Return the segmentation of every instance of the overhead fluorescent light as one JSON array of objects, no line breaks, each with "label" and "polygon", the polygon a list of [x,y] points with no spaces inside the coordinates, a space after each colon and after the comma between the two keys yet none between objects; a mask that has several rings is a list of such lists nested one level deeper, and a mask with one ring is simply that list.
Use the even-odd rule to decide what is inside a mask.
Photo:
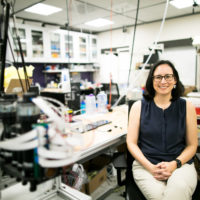
[{"label": "overhead fluorescent light", "polygon": [[170,1],[170,4],[174,6],[179,9],[183,9],[184,8],[193,6],[194,2],[193,0],[174,0]]},{"label": "overhead fluorescent light", "polygon": [[109,25],[114,24],[114,22],[106,19],[100,18],[93,20],[85,23],[85,25],[96,27],[101,27]]},{"label": "overhead fluorescent light", "polygon": [[41,3],[37,3],[39,4],[36,4],[24,10],[27,12],[29,12],[41,15],[45,15],[47,16],[53,14],[62,10],[63,9],[53,6],[48,5]]}]

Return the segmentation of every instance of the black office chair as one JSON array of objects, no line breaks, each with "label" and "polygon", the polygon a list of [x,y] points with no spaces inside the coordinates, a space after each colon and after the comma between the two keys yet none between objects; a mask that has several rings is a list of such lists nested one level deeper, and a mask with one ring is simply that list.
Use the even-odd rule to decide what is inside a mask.
[{"label": "black office chair", "polygon": [[[125,185],[125,199],[128,200],[146,200],[146,199],[136,184],[132,173],[132,164],[134,160],[134,159],[127,149],[127,151],[126,154],[122,153],[118,154],[115,158],[114,157],[113,164],[117,171],[117,181],[119,186]],[[192,200],[200,200],[200,180],[198,180],[197,186],[194,193],[192,197]],[[125,178],[123,181],[121,175],[122,170],[126,170],[125,177]],[[195,159],[197,159],[200,164],[200,156],[197,152]]]},{"label": "black office chair", "polygon": [[[125,195],[124,195],[126,200],[146,200],[146,199],[136,184],[132,173],[132,164],[134,160],[133,156],[130,153],[126,147],[126,152],[122,153],[117,153],[114,155],[113,164],[115,168],[117,171],[117,181],[119,186],[125,185]],[[200,180],[198,180],[198,183],[195,191],[193,195],[192,200],[200,200]],[[198,167],[199,166],[200,166],[200,153],[199,154],[197,153],[195,157],[196,160],[195,161],[199,163]],[[129,101],[128,104],[128,114],[130,111],[130,109],[134,101]],[[122,170],[125,170],[125,178],[123,181],[121,175]],[[199,168],[198,170],[200,173],[200,167]]]}]

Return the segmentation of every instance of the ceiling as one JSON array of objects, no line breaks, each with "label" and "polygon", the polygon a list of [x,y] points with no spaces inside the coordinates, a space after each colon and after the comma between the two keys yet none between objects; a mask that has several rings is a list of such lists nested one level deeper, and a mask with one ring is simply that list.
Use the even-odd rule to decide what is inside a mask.
[{"label": "ceiling", "polygon": [[[17,18],[22,19],[23,22],[30,21],[36,21],[44,25],[47,24],[56,25],[78,31],[96,33],[110,30],[111,29],[126,28],[134,25],[137,7],[138,0],[10,0],[10,2],[13,2],[14,12]],[[166,2],[165,0],[140,0],[138,19],[138,24],[142,24],[149,23],[162,20]],[[24,11],[24,8],[26,8],[39,2],[49,5],[53,5],[62,8],[62,11],[48,16],[44,16],[30,13]],[[169,4],[167,15],[167,19],[186,16],[196,14],[200,14],[200,6],[193,7],[182,9],[178,9]],[[93,20],[100,17],[114,21],[114,24],[111,26],[107,26],[99,28],[96,28],[85,25],[84,23],[90,20]],[[110,11],[112,6],[112,12]]]}]

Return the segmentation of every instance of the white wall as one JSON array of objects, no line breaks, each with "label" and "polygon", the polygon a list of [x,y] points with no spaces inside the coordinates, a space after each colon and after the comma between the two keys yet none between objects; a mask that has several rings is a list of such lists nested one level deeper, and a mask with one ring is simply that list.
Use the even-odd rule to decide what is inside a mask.
[{"label": "white wall", "polygon": [[188,46],[189,47],[184,47],[168,48],[164,51],[161,57],[161,59],[166,59],[172,61],[175,66],[179,74],[180,79],[184,85],[195,85],[196,77],[195,79],[196,69],[196,50],[194,47]]},{"label": "white wall", "polygon": [[[161,33],[160,41],[165,41],[169,40],[182,39],[192,37],[198,35],[200,35],[200,14],[192,16],[173,19],[165,21],[165,22],[162,34]],[[122,33],[122,29],[118,30],[113,30],[112,33],[112,43],[111,40],[111,35],[109,31],[98,34],[98,47],[99,49],[108,48],[112,45],[112,47],[128,46],[132,45],[133,29],[133,27],[129,28],[126,33]],[[151,24],[141,25],[137,26],[135,42],[135,52],[140,53],[138,52],[143,52],[147,50],[149,45],[151,45],[154,41],[156,37],[160,27],[161,22],[156,22]]]},{"label": "white wall", "polygon": [[[164,27],[161,35],[159,41],[163,41],[181,39],[189,38],[200,34],[200,14],[191,16],[173,19],[165,21]],[[152,45],[156,38],[159,31],[161,22],[150,23],[152,24],[141,25],[137,26],[135,41],[134,51],[133,55],[132,68],[133,70],[135,67],[135,63],[142,61],[144,54],[149,53],[148,47]],[[132,27],[128,29],[126,33],[122,33],[122,29],[118,30],[112,30],[112,42],[111,39],[111,35],[109,31],[98,34],[98,49],[110,48],[110,47],[114,48],[115,47],[129,46],[131,52],[133,32],[134,28]],[[99,54],[101,70],[106,71],[102,68],[106,67],[104,66],[105,60],[101,58],[103,56]],[[109,62],[112,63],[112,58],[111,56]],[[118,66],[119,69],[123,68],[123,66]],[[101,80],[101,77],[98,79]]]}]

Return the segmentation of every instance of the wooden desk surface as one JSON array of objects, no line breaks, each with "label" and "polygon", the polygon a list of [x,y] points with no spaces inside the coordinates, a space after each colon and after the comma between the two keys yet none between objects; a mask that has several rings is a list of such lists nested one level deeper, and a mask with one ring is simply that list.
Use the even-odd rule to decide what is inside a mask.
[{"label": "wooden desk surface", "polygon": [[105,149],[123,142],[125,142],[126,134],[127,134],[128,114],[128,107],[127,105],[124,105],[113,108],[113,112],[110,112],[103,114],[85,115],[87,114],[77,116],[73,119],[76,120],[81,120],[82,123],[85,124],[91,123],[100,120],[108,120],[112,122],[108,124],[101,126],[96,129],[83,133],[84,146],[81,150],[76,153],[80,154],[79,160],[88,159],[89,161],[89,157]]}]

